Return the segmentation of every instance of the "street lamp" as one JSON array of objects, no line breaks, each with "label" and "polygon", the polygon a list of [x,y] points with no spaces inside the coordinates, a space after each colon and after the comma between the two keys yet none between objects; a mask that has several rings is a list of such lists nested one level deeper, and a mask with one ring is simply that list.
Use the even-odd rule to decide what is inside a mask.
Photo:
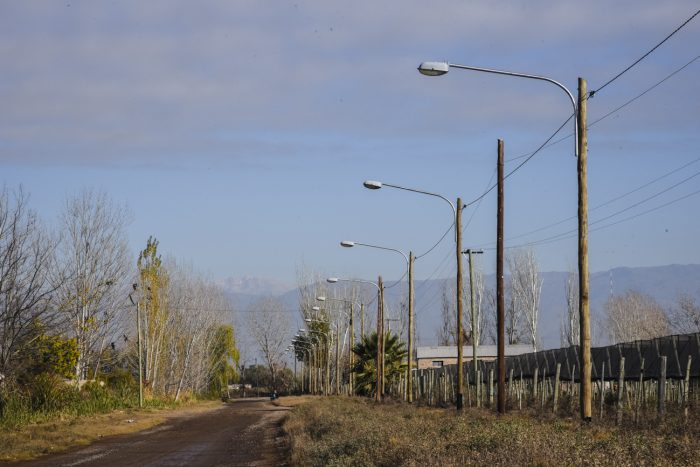
[{"label": "street lamp", "polygon": [[457,327],[457,366],[458,364],[456,404],[457,409],[461,410],[463,406],[463,343],[462,320],[463,307],[462,298],[462,267],[461,244],[461,215],[463,206],[460,198],[457,198],[457,205],[453,204],[450,200],[439,194],[422,190],[414,189],[372,180],[368,180],[362,183],[366,188],[374,190],[383,188],[384,186],[397,189],[440,198],[449,204],[453,213],[453,225],[455,233],[457,270],[456,285]]},{"label": "street lamp", "polygon": [[[575,152],[577,158],[578,202],[578,250],[579,298],[581,366],[580,416],[585,421],[590,421],[592,414],[591,354],[590,341],[589,277],[588,264],[588,218],[587,179],[587,136],[586,132],[587,92],[587,84],[583,78],[578,78],[578,104],[572,93],[562,83],[547,77],[515,72],[441,62],[430,61],[421,63],[418,68],[419,72],[428,76],[437,76],[444,75],[452,68],[525,78],[549,82],[564,91],[572,104],[574,120]],[[499,369],[499,391],[499,412],[505,412],[505,402],[501,395],[503,388],[501,379],[505,379],[504,357],[502,353],[502,344],[499,344]],[[502,332],[499,328],[499,340],[503,340]]]},{"label": "street lamp", "polygon": [[[414,308],[413,270],[413,265],[414,257],[412,251],[407,255],[403,251],[393,248],[353,241],[344,240],[340,242],[340,245],[347,248],[351,248],[355,246],[361,246],[395,252],[401,255],[406,260],[408,287],[408,359],[407,376],[406,399],[409,403],[413,402],[412,361],[413,363],[413,330]],[[381,188],[381,182],[364,182],[374,186],[372,183],[378,183]]]},{"label": "street lamp", "polygon": [[354,279],[346,279],[335,277],[331,277],[327,278],[327,282],[333,284],[340,281],[345,282],[365,283],[370,284],[377,288],[378,292],[377,340],[377,355],[376,370],[377,374],[375,400],[381,402],[384,385],[384,360],[383,349],[384,345],[383,318],[383,283],[380,275],[377,283],[368,280]]},{"label": "street lamp", "polygon": [[[330,347],[332,334],[316,330],[311,329],[307,330],[301,328],[299,332],[308,332],[312,338],[311,334],[317,334],[324,337],[322,340],[319,336],[319,344],[323,342],[325,349],[325,367],[326,379],[324,387],[326,396],[330,394]],[[317,320],[310,320],[309,322],[317,322],[327,324],[327,321]],[[320,370],[320,364],[319,367]]]}]

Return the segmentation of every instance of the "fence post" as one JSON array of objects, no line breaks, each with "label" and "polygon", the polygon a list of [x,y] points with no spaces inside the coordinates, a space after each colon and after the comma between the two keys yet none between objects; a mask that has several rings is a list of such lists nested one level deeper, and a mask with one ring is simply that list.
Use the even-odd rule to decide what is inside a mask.
[{"label": "fence post", "polygon": [[689,401],[689,394],[690,374],[692,358],[691,354],[688,357],[684,384],[683,391],[684,413],[684,418],[687,423],[690,402]]},{"label": "fence post", "polygon": [[494,397],[494,371],[492,367],[489,371],[489,405],[491,406],[493,405]]},{"label": "fence post", "polygon": [[600,418],[603,419],[604,411],[605,388],[605,363],[603,360],[602,364],[601,379],[601,389],[600,410]]},{"label": "fence post", "polygon": [[665,414],[666,381],[667,360],[667,356],[660,356],[659,382],[658,386],[657,403],[657,410],[659,419],[662,420]]},{"label": "fence post", "polygon": [[617,424],[621,424],[623,416],[624,400],[624,386],[625,382],[624,378],[625,374],[625,358],[621,356],[620,361],[618,382],[617,415]]},{"label": "fence post", "polygon": [[538,380],[539,367],[535,368],[533,380],[533,398],[534,400],[537,396],[537,392]]},{"label": "fence post", "polygon": [[514,389],[513,382],[513,372],[514,372],[513,368],[511,368],[509,373],[508,388],[508,395],[509,399],[512,398],[513,390]]},{"label": "fence post", "polygon": [[557,414],[556,413],[558,400],[559,390],[559,385],[560,375],[561,363],[557,363],[555,381],[554,389],[553,404],[553,413]]}]

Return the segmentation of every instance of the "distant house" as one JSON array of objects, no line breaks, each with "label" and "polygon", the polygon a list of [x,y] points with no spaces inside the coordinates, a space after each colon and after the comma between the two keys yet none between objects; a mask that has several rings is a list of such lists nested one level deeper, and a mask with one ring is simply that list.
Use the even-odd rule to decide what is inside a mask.
[{"label": "distant house", "polygon": [[[428,347],[417,347],[416,351],[417,357],[417,368],[422,369],[434,367],[440,367],[457,363],[457,346],[432,346]],[[484,361],[494,361],[497,357],[497,345],[479,345],[477,348],[477,358]],[[511,356],[524,354],[533,352],[532,345],[505,345],[505,356]],[[463,361],[468,362],[472,360],[472,346],[463,346]]]}]

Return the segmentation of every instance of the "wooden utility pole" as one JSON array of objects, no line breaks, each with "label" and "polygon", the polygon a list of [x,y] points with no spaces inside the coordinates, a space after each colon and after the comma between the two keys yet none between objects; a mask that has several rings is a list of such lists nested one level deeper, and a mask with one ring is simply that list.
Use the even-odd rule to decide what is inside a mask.
[{"label": "wooden utility pole", "polygon": [[382,353],[382,348],[383,338],[382,340],[383,328],[382,303],[383,302],[382,289],[383,288],[381,275],[378,279],[377,312],[377,339],[376,362],[375,366],[376,374],[376,380],[375,401],[380,402],[382,398],[382,364],[383,360]]},{"label": "wooden utility pole", "polygon": [[354,339],[354,306],[353,302],[350,302],[350,317],[349,321],[350,325],[350,334],[349,359],[349,366],[350,368],[349,375],[350,395],[354,395],[354,373],[353,369],[354,365],[354,356],[353,347],[355,342]]},{"label": "wooden utility pole", "polygon": [[335,357],[335,395],[340,395],[340,378],[341,374],[340,369],[340,348],[339,344],[340,338],[340,324],[338,321],[336,324],[336,334]]},{"label": "wooden utility pole", "polygon": [[504,140],[498,139],[498,160],[497,165],[498,179],[497,224],[497,261],[496,270],[497,292],[497,368],[498,370],[497,399],[498,414],[505,414],[506,410],[505,387],[505,376],[506,372],[505,363],[505,308],[504,285],[504,174]]},{"label": "wooden utility pole", "polygon": [[471,328],[472,326],[472,355],[473,371],[475,384],[476,406],[480,407],[481,398],[480,397],[480,382],[478,378],[478,363],[477,350],[478,344],[476,331],[478,322],[475,308],[474,285],[472,257],[473,254],[483,254],[483,250],[477,250],[467,249],[466,252],[468,254],[469,266],[470,290]]},{"label": "wooden utility pole", "polygon": [[588,242],[588,211],[587,188],[587,131],[586,127],[587,111],[587,84],[583,78],[578,78],[578,104],[577,108],[578,142],[578,159],[577,163],[578,183],[578,241],[579,283],[580,342],[581,348],[580,356],[581,374],[580,409],[580,414],[583,421],[590,422],[592,415],[591,347],[589,295]]},{"label": "wooden utility pole", "polygon": [[457,240],[457,410],[461,410],[464,403],[464,367],[463,369],[464,361],[464,334],[462,331],[462,199],[457,197],[457,205],[455,213],[455,229]]},{"label": "wooden utility pole", "polygon": [[412,403],[413,401],[413,375],[412,371],[413,365],[413,343],[414,321],[414,299],[413,276],[413,270],[414,256],[412,252],[409,252],[408,275],[408,340],[408,357],[407,374],[406,397],[407,402]]},{"label": "wooden utility pole", "polygon": [[360,303],[360,339],[364,339],[365,337],[365,305],[364,303]]},{"label": "wooden utility pole", "polygon": [[385,376],[385,361],[386,363],[385,346],[384,311],[385,311],[384,291],[383,282],[380,275],[378,284],[380,291],[380,296],[381,322],[381,337],[380,341],[381,355],[381,359],[380,363],[381,373],[380,386],[382,399],[385,394],[385,383],[386,385]]}]

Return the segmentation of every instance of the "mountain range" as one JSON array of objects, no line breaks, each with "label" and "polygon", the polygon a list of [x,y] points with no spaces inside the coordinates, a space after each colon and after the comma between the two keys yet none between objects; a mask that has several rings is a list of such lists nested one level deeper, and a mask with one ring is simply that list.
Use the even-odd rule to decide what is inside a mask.
[{"label": "mountain range", "polygon": [[[674,265],[647,267],[622,267],[590,274],[590,303],[593,326],[594,346],[608,343],[603,328],[603,315],[604,305],[611,295],[620,295],[633,290],[649,295],[667,310],[673,307],[679,294],[686,293],[700,299],[700,265]],[[538,330],[542,348],[556,348],[560,346],[560,327],[566,311],[565,286],[568,272],[540,272],[542,284]],[[415,281],[416,299],[416,324],[418,345],[437,345],[437,332],[441,323],[442,291],[446,284],[449,290],[453,290],[454,278]],[[281,302],[287,311],[298,310],[299,289],[289,287],[280,282],[259,278],[226,279],[222,283],[231,299],[235,310],[244,311],[257,300],[265,296],[272,296]],[[399,304],[406,294],[407,287],[405,283],[386,289],[385,298],[390,315],[397,315]],[[361,294],[369,304],[377,291],[370,285],[362,288]],[[486,288],[493,288],[495,284],[495,274],[485,275]],[[366,312],[370,323],[376,309],[376,302],[369,305]],[[386,285],[394,284],[387,280]]]}]

